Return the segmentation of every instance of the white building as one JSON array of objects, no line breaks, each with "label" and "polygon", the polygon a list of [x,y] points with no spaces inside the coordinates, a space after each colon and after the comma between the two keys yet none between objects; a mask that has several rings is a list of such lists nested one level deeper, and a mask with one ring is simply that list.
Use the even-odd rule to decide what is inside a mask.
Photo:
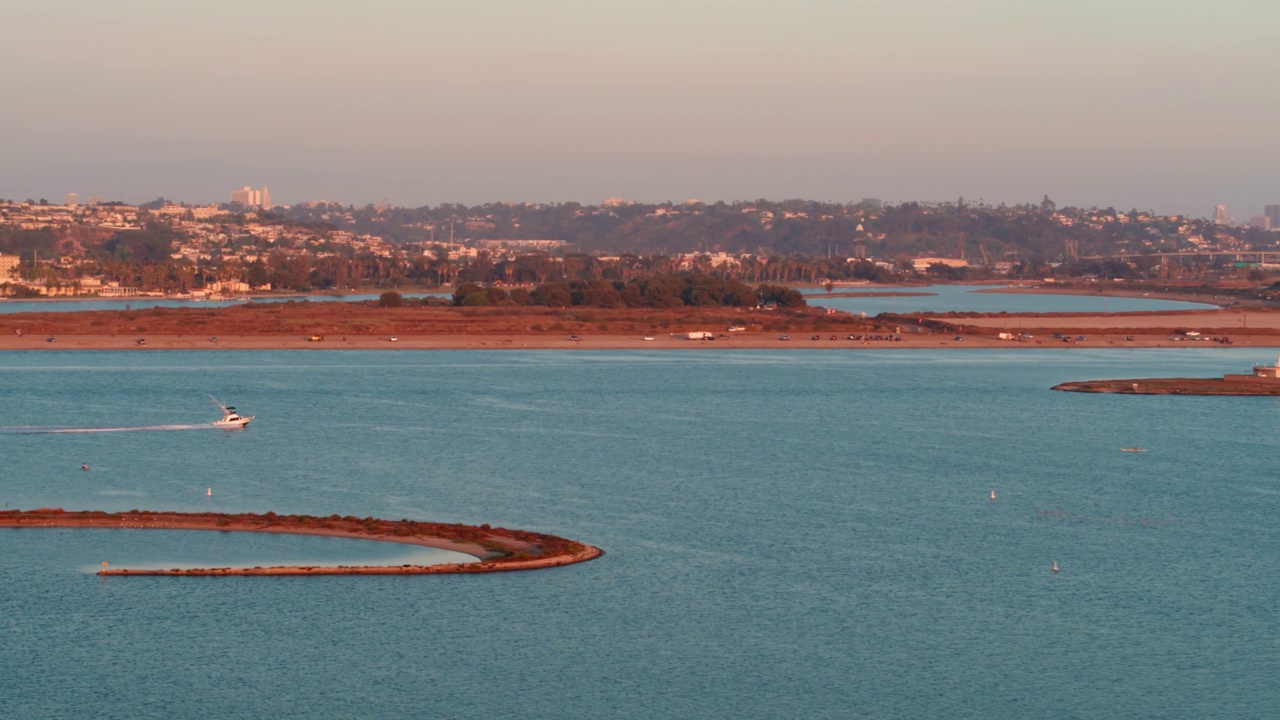
[{"label": "white building", "polygon": [[251,207],[268,209],[272,207],[269,191],[266,186],[256,190],[248,186],[244,186],[239,190],[231,192],[231,202]]},{"label": "white building", "polygon": [[0,282],[12,280],[17,278],[17,269],[20,262],[19,256],[0,254]]},{"label": "white building", "polygon": [[950,258],[929,257],[923,258],[916,258],[912,260],[913,268],[916,272],[926,272],[933,264],[939,264],[954,268],[963,268],[969,265],[966,260]]}]

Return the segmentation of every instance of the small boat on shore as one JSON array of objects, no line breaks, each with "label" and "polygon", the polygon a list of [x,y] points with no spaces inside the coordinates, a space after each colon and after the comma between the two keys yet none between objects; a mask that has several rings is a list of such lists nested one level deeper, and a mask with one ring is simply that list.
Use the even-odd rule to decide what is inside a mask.
[{"label": "small boat on shore", "polygon": [[1126,447],[1121,449],[1122,452],[1141,453],[1147,452],[1147,450],[1143,448],[1139,447]]}]

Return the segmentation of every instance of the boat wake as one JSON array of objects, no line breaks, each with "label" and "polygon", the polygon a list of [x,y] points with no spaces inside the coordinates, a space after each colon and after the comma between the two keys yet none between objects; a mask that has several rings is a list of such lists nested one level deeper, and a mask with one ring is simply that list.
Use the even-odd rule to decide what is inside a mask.
[{"label": "boat wake", "polygon": [[221,409],[223,414],[220,420],[204,423],[106,427],[40,426],[0,426],[0,435],[33,434],[71,434],[158,431],[209,430],[215,429],[226,430],[236,430],[246,427],[256,416],[243,416],[236,413],[234,407],[225,406],[210,395],[210,399]]},{"label": "boat wake", "polygon": [[211,430],[220,428],[210,423],[182,424],[114,427],[77,427],[55,426],[18,426],[0,427],[0,434],[65,434],[161,431],[200,430]]}]

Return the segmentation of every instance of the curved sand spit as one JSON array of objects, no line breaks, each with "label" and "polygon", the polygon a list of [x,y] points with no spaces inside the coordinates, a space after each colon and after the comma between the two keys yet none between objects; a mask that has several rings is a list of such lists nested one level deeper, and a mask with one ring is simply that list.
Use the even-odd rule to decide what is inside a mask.
[{"label": "curved sand spit", "polygon": [[1053,386],[1053,390],[1073,392],[1148,395],[1229,396],[1280,396],[1280,383],[1262,381],[1250,379],[1237,380],[1228,378],[1145,378],[1141,379],[1118,379],[1068,382]]},{"label": "curved sand spit", "polygon": [[329,536],[420,545],[455,551],[477,557],[482,562],[463,564],[376,566],[282,566],[276,567],[139,570],[105,568],[98,575],[131,576],[179,575],[188,576],[259,575],[387,575],[497,572],[554,567],[592,560],[603,554],[601,549],[551,535],[492,527],[339,516],[317,517],[304,515],[193,513],[138,511],[111,513],[96,511],[68,511],[46,508],[28,511],[14,510],[0,511],[0,528],[54,528],[149,529],[237,531]]}]

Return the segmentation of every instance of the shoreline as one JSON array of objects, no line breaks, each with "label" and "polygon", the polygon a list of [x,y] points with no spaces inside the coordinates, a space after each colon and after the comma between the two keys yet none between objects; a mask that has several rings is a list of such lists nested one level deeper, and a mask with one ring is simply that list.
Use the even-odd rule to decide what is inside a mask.
[{"label": "shoreline", "polygon": [[[1275,347],[1280,344],[1280,314],[1266,317],[1223,315],[1216,311],[1198,311],[1207,314],[1149,315],[1095,315],[972,317],[929,318],[953,327],[946,331],[890,333],[867,333],[840,329],[737,333],[718,340],[691,340],[679,333],[646,337],[632,333],[593,332],[573,341],[566,335],[498,333],[419,334],[390,336],[347,335],[316,341],[291,333],[260,335],[219,335],[215,343],[205,336],[145,334],[145,346],[133,336],[58,334],[51,343],[44,337],[0,335],[0,350],[29,352],[122,351],[143,353],[151,351],[320,350],[336,351],[511,350],[545,350],[576,351],[651,350],[703,352],[738,349],[794,351],[813,350],[847,351],[919,349],[1153,348]],[[1000,331],[1014,335],[1014,339],[1000,339]],[[1191,330],[1201,333],[1198,337],[1181,334]],[[1227,343],[1210,341],[1225,336]]]},{"label": "shoreline", "polygon": [[406,575],[505,572],[549,568],[589,561],[604,554],[599,548],[550,535],[482,526],[332,516],[320,517],[301,515],[201,513],[138,511],[111,513],[96,511],[66,511],[56,508],[0,511],[0,528],[21,529],[60,528],[98,529],[190,530],[308,535],[400,543],[453,551],[476,557],[477,563],[444,563],[432,565],[356,566],[288,566],[237,568],[110,569],[107,565],[96,574],[104,576],[151,576]]},{"label": "shoreline", "polygon": [[[1134,288],[1091,287],[1075,285],[1050,285],[991,287],[968,291],[981,294],[1067,295],[1078,297],[1106,297],[1171,301],[1202,304],[1222,309],[1231,307],[1237,303],[1238,299],[1205,295],[1168,289],[1142,290]],[[1249,304],[1254,309],[1264,307],[1263,303],[1255,302]],[[1177,310],[1176,312],[1190,312],[1191,310]]]},{"label": "shoreline", "polygon": [[1141,378],[1137,379],[1124,379],[1077,381],[1062,383],[1051,388],[1056,391],[1103,394],[1206,396],[1261,397],[1280,396],[1280,383],[1249,379],[1217,378]]},{"label": "shoreline", "polygon": [[[1094,347],[1270,346],[1280,344],[1280,311],[1254,302],[1242,303],[1172,290],[1094,287],[987,288],[977,292],[1163,297],[1198,302],[1206,307],[1186,310],[1039,313],[977,312],[885,313],[870,317],[811,308],[585,308],[408,306],[385,309],[369,303],[277,303],[209,308],[190,307],[84,311],[0,313],[0,350],[185,350],[563,350],[864,349]],[[874,294],[916,294],[921,288],[873,288]],[[1205,301],[1232,302],[1228,307],[1211,308]],[[689,334],[711,336],[705,340],[689,340]],[[1211,338],[1226,339],[1218,344],[1201,342]]]}]

